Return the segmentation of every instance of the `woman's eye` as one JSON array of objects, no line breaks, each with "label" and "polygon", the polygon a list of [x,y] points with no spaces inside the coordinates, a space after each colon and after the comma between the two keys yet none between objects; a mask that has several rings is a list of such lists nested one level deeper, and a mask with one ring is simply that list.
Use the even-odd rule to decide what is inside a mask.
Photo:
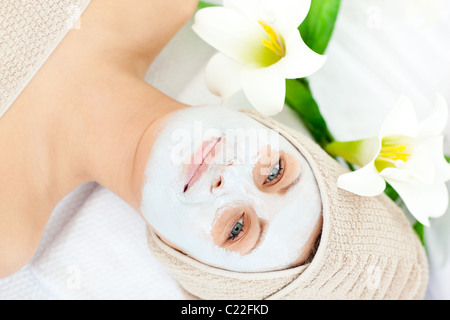
[{"label": "woman's eye", "polygon": [[270,173],[267,177],[264,183],[265,184],[271,183],[274,181],[278,180],[284,169],[283,167],[282,169],[282,160],[280,157],[278,164],[272,168],[271,172]]},{"label": "woman's eye", "polygon": [[228,240],[233,240],[237,237],[238,237],[241,232],[242,232],[244,225],[244,219],[242,216],[241,219],[237,222],[236,223],[233,227],[230,233]]}]

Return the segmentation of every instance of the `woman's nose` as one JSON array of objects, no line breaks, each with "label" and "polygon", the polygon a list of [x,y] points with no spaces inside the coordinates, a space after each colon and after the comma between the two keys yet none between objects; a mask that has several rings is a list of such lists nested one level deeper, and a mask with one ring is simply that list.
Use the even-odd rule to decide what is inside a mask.
[{"label": "woman's nose", "polygon": [[220,192],[223,192],[225,185],[225,176],[229,175],[229,171],[233,169],[233,164],[234,163],[230,162],[221,167],[221,168],[217,170],[211,183],[211,192],[216,194]]},{"label": "woman's nose", "polygon": [[219,177],[214,180],[213,180],[211,188],[211,190],[214,194],[222,189],[223,189],[224,185],[224,179],[222,175],[219,176]]},{"label": "woman's nose", "polygon": [[230,194],[238,193],[239,194],[244,194],[248,192],[252,189],[251,185],[253,181],[249,175],[251,171],[250,169],[243,165],[226,165],[219,171],[211,183],[211,192],[216,195],[220,195],[225,193]]}]

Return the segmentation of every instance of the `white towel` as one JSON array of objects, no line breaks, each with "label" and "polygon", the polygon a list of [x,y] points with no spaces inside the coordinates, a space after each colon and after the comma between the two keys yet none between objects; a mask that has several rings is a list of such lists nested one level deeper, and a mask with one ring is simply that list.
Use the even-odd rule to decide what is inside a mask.
[{"label": "white towel", "polygon": [[44,1],[22,0],[1,0],[0,5],[0,117],[4,114],[61,41],[70,29],[77,27],[77,21],[91,0],[48,0]]}]

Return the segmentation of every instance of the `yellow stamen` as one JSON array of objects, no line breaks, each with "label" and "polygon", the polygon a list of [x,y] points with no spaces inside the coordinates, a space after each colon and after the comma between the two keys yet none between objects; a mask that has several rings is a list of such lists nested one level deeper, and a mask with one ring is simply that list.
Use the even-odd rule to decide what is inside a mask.
[{"label": "yellow stamen", "polygon": [[262,42],[264,46],[271,50],[272,51],[276,53],[277,53],[277,49],[275,47],[274,43],[270,41],[264,40]]},{"label": "yellow stamen", "polygon": [[285,47],[283,39],[276,33],[272,27],[260,21],[258,21],[259,23],[263,28],[269,37],[270,40],[264,40],[262,41],[263,45],[272,51],[281,58],[285,56]]},{"label": "yellow stamen", "polygon": [[393,163],[396,161],[400,160],[404,162],[407,162],[408,158],[411,157],[411,154],[405,153],[405,151],[407,147],[403,145],[397,146],[385,146],[384,143],[379,154],[377,158],[378,161]]}]

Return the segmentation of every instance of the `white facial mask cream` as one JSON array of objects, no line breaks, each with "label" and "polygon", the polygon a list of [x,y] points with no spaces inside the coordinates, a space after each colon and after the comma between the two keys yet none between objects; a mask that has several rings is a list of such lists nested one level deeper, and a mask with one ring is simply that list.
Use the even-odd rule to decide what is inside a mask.
[{"label": "white facial mask cream", "polygon": [[[150,155],[146,169],[146,178],[142,191],[141,212],[150,225],[163,237],[187,254],[207,264],[233,271],[256,272],[283,269],[291,265],[299,256],[312,231],[320,219],[322,206],[319,191],[313,174],[308,164],[298,151],[284,138],[243,114],[220,107],[193,107],[178,112],[169,117],[163,127]],[[220,217],[220,208],[237,203],[242,203],[252,207],[259,219],[267,225],[256,248],[246,255],[225,249],[215,244],[212,234],[213,226]],[[258,152],[265,146],[293,155],[300,162],[301,172],[299,182],[283,195],[263,192],[255,184],[253,177],[253,169],[259,158]],[[223,144],[220,153],[216,154],[214,160],[195,183],[186,188],[186,164],[193,160],[193,154],[207,142],[215,139]],[[224,184],[218,189],[212,187],[221,178]],[[236,135],[244,139],[235,139]]]}]

